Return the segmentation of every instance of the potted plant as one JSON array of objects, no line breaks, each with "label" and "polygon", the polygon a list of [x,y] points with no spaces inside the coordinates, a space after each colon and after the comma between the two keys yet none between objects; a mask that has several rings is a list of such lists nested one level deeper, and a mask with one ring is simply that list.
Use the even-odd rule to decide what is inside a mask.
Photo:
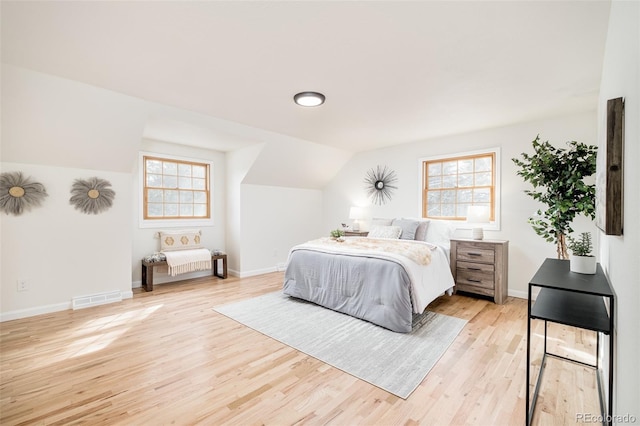
[{"label": "potted plant", "polygon": [[335,230],[330,231],[330,235],[331,239],[338,241],[344,241],[343,236],[345,235],[344,231],[343,231],[339,229],[335,229]]},{"label": "potted plant", "polygon": [[515,158],[511,159],[521,169],[516,173],[533,186],[534,190],[528,190],[524,192],[547,206],[545,210],[540,209],[528,221],[532,226],[535,232],[547,241],[556,243],[557,249],[557,257],[561,259],[569,259],[566,243],[566,235],[572,232],[571,223],[578,214],[582,214],[592,219],[595,219],[595,185],[587,183],[583,179],[596,173],[596,163],[597,147],[574,141],[567,142],[568,148],[564,149],[554,147],[547,141],[541,143],[538,135],[533,142],[534,154],[521,153],[523,159]]},{"label": "potted plant", "polygon": [[567,237],[568,241],[567,247],[571,251],[572,255],[570,257],[570,271],[583,274],[595,274],[596,270],[596,257],[591,253],[593,246],[592,247],[591,233],[587,232],[582,232],[577,240],[569,236]]}]

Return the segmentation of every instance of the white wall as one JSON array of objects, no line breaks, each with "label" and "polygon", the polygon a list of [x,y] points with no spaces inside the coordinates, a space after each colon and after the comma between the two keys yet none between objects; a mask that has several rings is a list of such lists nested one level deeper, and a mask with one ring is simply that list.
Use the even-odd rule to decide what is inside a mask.
[{"label": "white wall", "polygon": [[240,244],[241,250],[241,276],[246,276],[275,271],[277,266],[286,262],[290,248],[297,245],[325,234],[321,232],[323,196],[320,190],[242,184],[241,199],[242,207],[241,211],[242,235]]},{"label": "white wall", "polygon": [[[72,297],[115,291],[120,291],[124,298],[131,297],[131,183],[130,174],[107,171],[67,168],[15,163],[2,163],[2,172],[20,171],[45,185],[48,195],[42,206],[19,216],[1,214],[0,219],[2,234],[0,257],[2,258],[0,320],[7,320],[70,308]],[[112,208],[98,215],[87,215],[76,210],[69,203],[71,186],[76,178],[86,179],[95,176],[108,180],[116,194]],[[27,280],[29,291],[17,292],[17,280]]]},{"label": "white wall", "polygon": [[[529,123],[436,139],[357,154],[340,172],[325,189],[324,218],[324,232],[336,228],[342,222],[348,222],[349,206],[367,204],[363,180],[368,169],[379,165],[388,166],[398,174],[397,190],[391,201],[382,206],[370,206],[371,216],[376,217],[421,216],[421,176],[419,158],[499,147],[501,152],[501,229],[497,231],[486,231],[484,238],[509,239],[509,294],[520,297],[527,297],[527,283],[546,257],[556,258],[555,245],[546,242],[534,232],[526,220],[540,205],[522,192],[530,187],[516,173],[517,169],[511,160],[524,152],[532,153],[531,142],[539,133],[543,140],[548,140],[556,146],[562,146],[566,141],[575,140],[590,144],[596,144],[596,111],[550,119]],[[590,231],[595,232],[595,228],[591,221],[580,217],[573,228],[575,232]],[[458,230],[455,236],[470,237],[470,230]]]},{"label": "white wall", "polygon": [[640,191],[638,187],[640,176],[637,166],[640,159],[640,2],[612,1],[605,55],[598,113],[598,132],[601,143],[605,140],[606,108],[607,99],[625,97],[624,172],[624,236],[607,236],[601,233],[600,257],[603,268],[607,274],[616,294],[617,312],[615,319],[615,346],[616,354],[614,362],[615,377],[614,404],[614,414],[619,415],[629,414],[640,420],[640,369],[638,361],[640,349],[640,229],[637,218],[640,207]]}]

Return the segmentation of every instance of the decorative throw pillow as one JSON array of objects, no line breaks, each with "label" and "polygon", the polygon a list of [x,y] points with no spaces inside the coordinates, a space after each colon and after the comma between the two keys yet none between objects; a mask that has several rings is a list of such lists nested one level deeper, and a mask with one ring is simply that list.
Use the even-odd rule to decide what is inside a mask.
[{"label": "decorative throw pillow", "polygon": [[199,231],[164,231],[160,233],[160,251],[168,251],[183,250],[204,248],[201,244],[201,237]]},{"label": "decorative throw pillow", "polygon": [[428,227],[426,241],[430,243],[448,247],[450,246],[450,241],[455,231],[455,227],[449,222],[441,220],[431,220]]},{"label": "decorative throw pillow", "polygon": [[368,238],[383,238],[398,239],[403,229],[398,226],[375,226],[369,231]]},{"label": "decorative throw pillow", "polygon": [[392,223],[393,226],[399,226],[402,230],[400,237],[402,239],[410,240],[414,240],[417,228],[418,228],[419,222],[414,220],[398,219],[394,219]]}]

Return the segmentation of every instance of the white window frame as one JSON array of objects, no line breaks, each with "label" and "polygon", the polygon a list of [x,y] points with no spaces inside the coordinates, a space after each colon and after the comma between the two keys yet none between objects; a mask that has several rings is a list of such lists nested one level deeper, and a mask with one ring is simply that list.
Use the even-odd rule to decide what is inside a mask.
[{"label": "white window frame", "polygon": [[[184,157],[169,154],[140,151],[138,161],[138,206],[139,228],[180,228],[195,227],[214,226],[214,195],[215,183],[213,179],[214,173],[214,166],[212,161],[203,159]],[[187,219],[183,218],[169,219],[144,219],[144,166],[144,157],[149,157],[164,158],[170,161],[172,160],[206,164],[209,166],[209,204],[210,218],[196,219]]]},{"label": "white window frame", "polygon": [[[499,146],[490,148],[472,151],[458,152],[420,158],[418,162],[419,189],[418,202],[418,217],[422,217],[423,211],[423,163],[426,161],[435,161],[453,158],[469,156],[477,156],[485,154],[495,154],[495,196],[494,203],[495,213],[494,220],[488,225],[483,228],[486,230],[501,230],[501,158]],[[474,226],[468,225],[465,221],[457,220],[452,220],[442,219],[454,224],[459,229],[472,229]],[[435,221],[440,219],[431,219]]]}]

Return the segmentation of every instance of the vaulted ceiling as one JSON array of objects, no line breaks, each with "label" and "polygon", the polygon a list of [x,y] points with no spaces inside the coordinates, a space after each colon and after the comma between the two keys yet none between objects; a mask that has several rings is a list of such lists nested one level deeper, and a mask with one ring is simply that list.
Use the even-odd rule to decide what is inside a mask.
[{"label": "vaulted ceiling", "polygon": [[[1,1],[3,63],[62,77],[175,108],[354,152],[581,111],[596,109],[610,1],[305,1],[117,2]],[[198,137],[202,132],[172,116],[151,119],[146,130],[159,139],[172,140],[179,133]],[[328,101],[318,109],[295,106],[292,95],[309,89],[324,93]],[[232,131],[225,130],[225,137],[233,139]],[[205,120],[197,126],[207,128]]]}]

